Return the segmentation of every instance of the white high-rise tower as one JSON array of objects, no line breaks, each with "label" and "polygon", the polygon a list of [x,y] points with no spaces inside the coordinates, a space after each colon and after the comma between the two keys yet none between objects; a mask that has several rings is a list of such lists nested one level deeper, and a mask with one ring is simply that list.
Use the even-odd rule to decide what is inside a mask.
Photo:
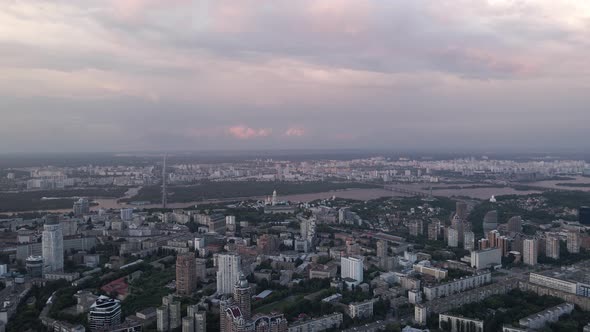
[{"label": "white high-rise tower", "polygon": [[537,240],[533,239],[525,239],[523,243],[523,263],[527,265],[534,266],[537,264],[538,254],[538,245]]},{"label": "white high-rise tower", "polygon": [[221,295],[224,294],[232,294],[233,292],[234,286],[239,279],[241,272],[241,259],[239,255],[230,253],[231,254],[221,254],[217,255],[217,265],[218,269],[217,274],[217,293]]},{"label": "white high-rise tower", "polygon": [[64,266],[63,234],[61,225],[57,216],[47,216],[42,237],[42,254],[44,262],[44,272],[51,272],[62,271]]},{"label": "white high-rise tower", "polygon": [[362,283],[363,279],[363,259],[359,257],[341,257],[341,278],[345,279],[348,278],[355,280],[357,285],[358,284]]}]

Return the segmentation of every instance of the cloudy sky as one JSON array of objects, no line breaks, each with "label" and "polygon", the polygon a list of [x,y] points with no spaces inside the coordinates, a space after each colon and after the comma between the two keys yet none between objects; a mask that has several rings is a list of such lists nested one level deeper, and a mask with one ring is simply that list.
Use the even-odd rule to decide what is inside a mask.
[{"label": "cloudy sky", "polygon": [[468,148],[588,148],[590,131],[590,2],[582,0],[179,0],[3,0],[0,9],[0,152],[174,150],[313,148],[463,149]]}]

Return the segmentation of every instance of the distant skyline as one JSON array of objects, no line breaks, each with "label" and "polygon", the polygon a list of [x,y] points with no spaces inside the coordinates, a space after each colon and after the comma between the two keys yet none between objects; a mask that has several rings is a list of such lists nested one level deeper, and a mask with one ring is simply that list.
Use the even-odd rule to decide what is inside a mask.
[{"label": "distant skyline", "polygon": [[374,149],[401,151],[419,150],[452,152],[490,150],[587,151],[590,122],[590,65],[590,3],[582,1],[517,0],[442,0],[438,1],[326,0],[51,0],[8,1],[0,9],[0,154],[16,152],[176,151],[183,150]]}]

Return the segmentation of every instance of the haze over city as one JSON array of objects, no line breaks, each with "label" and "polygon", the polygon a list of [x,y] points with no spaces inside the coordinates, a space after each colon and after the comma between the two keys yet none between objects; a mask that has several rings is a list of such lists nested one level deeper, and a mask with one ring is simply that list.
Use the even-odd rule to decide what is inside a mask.
[{"label": "haze over city", "polygon": [[51,1],[7,1],[0,9],[0,152],[35,152],[171,150],[353,148],[458,149],[585,150],[590,113],[587,109],[590,4],[583,1],[467,1],[279,0],[173,0]]}]

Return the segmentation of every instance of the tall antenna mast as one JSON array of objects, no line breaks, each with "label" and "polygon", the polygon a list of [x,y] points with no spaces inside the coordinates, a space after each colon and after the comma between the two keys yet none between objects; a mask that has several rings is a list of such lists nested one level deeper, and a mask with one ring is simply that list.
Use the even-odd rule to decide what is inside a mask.
[{"label": "tall antenna mast", "polygon": [[166,166],[167,154],[165,154],[164,157],[163,161],[162,178],[162,208],[165,209],[167,208],[167,195],[166,180],[167,176],[166,171]]}]

